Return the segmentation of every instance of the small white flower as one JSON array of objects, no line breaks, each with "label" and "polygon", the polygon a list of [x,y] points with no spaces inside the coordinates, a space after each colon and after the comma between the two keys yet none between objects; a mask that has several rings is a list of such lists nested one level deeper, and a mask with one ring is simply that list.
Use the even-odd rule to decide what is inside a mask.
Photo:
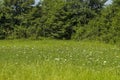
[{"label": "small white flower", "polygon": [[60,58],[55,58],[55,61],[60,61]]},{"label": "small white flower", "polygon": [[68,59],[64,59],[64,62],[68,61],[66,60]]},{"label": "small white flower", "polygon": [[108,61],[104,61],[103,64],[105,65],[107,62]]}]

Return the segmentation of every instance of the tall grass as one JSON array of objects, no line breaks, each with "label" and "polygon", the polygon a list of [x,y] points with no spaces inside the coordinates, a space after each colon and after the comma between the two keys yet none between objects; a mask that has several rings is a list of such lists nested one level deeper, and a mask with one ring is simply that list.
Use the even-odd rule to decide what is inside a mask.
[{"label": "tall grass", "polygon": [[82,42],[72,41],[47,40],[39,41],[35,41],[25,40],[27,41],[21,40],[9,40],[4,41],[0,41],[0,80],[120,80],[120,48],[114,45],[105,44],[97,42],[86,42],[80,41]]}]

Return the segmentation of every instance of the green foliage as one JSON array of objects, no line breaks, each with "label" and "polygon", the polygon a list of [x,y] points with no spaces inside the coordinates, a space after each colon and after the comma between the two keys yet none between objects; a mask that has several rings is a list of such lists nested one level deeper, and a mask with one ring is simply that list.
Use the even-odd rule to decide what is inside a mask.
[{"label": "green foliage", "polygon": [[47,26],[50,26],[50,31],[49,31],[52,37],[53,36],[54,38],[63,39],[71,39],[72,34],[74,34],[76,26],[77,27],[83,26],[89,22],[89,20],[93,18],[96,14],[89,8],[88,7],[86,4],[81,1],[76,0],[74,1],[69,1],[65,3],[67,4],[65,4],[55,12],[55,14],[50,16],[53,18],[49,18],[49,19],[46,24],[50,24]]},{"label": "green foliage", "polygon": [[119,5],[120,1],[118,0],[113,0],[113,4],[105,6],[106,5],[104,5],[107,0],[44,0],[40,2],[36,5],[34,5],[34,0],[28,0],[30,1],[24,0],[4,0],[4,2],[1,2],[0,11],[0,39],[19,39],[23,38],[32,39],[38,39],[41,37],[53,38],[58,39],[75,39],[79,40],[90,39],[98,40],[106,42],[110,42],[115,43],[119,41],[120,40],[119,36],[120,34],[119,29],[120,31],[120,25],[119,21],[120,13]]},{"label": "green foliage", "polygon": [[100,15],[99,15],[88,23],[89,24],[84,27],[86,28],[80,28],[76,31],[78,32],[76,33],[74,38],[80,40],[86,39],[93,40],[98,40],[103,41],[109,43],[116,43],[120,41],[120,34],[119,29],[120,31],[120,25],[119,21],[120,13],[119,5],[116,5],[119,3],[116,3],[117,0],[114,2],[113,3],[113,4],[109,6],[107,6],[101,11]]},{"label": "green foliage", "polygon": [[90,8],[95,11],[95,12],[99,14],[99,13],[101,10],[101,8],[102,10],[105,3],[107,0],[86,0],[87,3],[89,7]]},{"label": "green foliage", "polygon": [[[61,7],[65,5],[64,1],[62,0],[44,0],[42,4],[42,16],[40,20],[40,25],[39,26],[41,27],[42,31],[42,36],[47,37],[54,37],[54,33],[55,32],[53,28],[56,28],[58,26],[53,26],[55,18],[55,14],[58,12]],[[59,33],[55,33],[57,36],[58,34]]]},{"label": "green foliage", "polygon": [[0,12],[0,27],[1,31],[0,29],[1,36],[0,34],[1,37],[0,38],[3,39],[9,35],[13,30],[13,25],[12,18],[13,14],[11,14],[11,10],[12,11],[9,7],[1,6],[0,9],[1,7]]}]

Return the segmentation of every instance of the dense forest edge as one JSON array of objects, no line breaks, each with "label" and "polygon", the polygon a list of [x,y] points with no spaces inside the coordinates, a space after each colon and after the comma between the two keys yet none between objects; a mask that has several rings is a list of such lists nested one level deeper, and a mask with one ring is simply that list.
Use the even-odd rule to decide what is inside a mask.
[{"label": "dense forest edge", "polygon": [[36,39],[34,40],[46,38],[57,39],[64,40],[62,39],[71,40],[93,40],[102,41],[108,43],[116,43],[120,42],[120,0],[113,0],[111,5],[105,5],[105,4],[107,0],[44,0],[40,1],[37,5],[32,5],[35,3],[34,0],[2,0],[4,1],[0,1],[0,38],[1,40],[8,39]]}]

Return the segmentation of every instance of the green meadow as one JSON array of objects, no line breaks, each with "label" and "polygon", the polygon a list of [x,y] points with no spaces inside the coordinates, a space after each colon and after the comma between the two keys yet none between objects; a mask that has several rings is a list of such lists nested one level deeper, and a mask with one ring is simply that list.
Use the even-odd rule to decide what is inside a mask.
[{"label": "green meadow", "polygon": [[63,40],[34,40],[36,41],[28,40],[1,40],[0,43],[0,80],[120,80],[120,47],[115,45],[91,41],[92,42],[86,41],[75,41],[69,40],[71,41]]}]

